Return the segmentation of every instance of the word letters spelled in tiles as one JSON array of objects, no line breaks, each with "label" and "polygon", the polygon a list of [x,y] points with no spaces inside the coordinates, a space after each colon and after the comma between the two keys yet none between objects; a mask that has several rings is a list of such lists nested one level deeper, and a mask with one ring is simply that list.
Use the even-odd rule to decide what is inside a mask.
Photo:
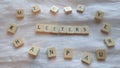
[{"label": "word letters spelled in tiles", "polygon": [[59,10],[59,8],[54,5],[50,8],[50,12],[51,12],[56,14]]},{"label": "word letters spelled in tiles", "polygon": [[107,33],[109,33],[111,29],[111,25],[107,23],[105,23],[102,25],[101,32],[109,34]]},{"label": "word letters spelled in tiles", "polygon": [[88,35],[89,33],[89,27],[87,26],[78,26],[64,25],[58,25],[44,24],[36,24],[35,29],[36,33],[53,33],[58,34],[56,33],[63,34],[77,34]]},{"label": "word letters spelled in tiles", "polygon": [[28,53],[30,53],[28,54],[34,57],[36,57],[38,55],[40,48],[39,47],[34,45],[35,46],[33,46],[30,48]]},{"label": "word letters spelled in tiles", "polygon": [[95,21],[98,22],[98,23],[102,21],[104,13],[101,11],[97,11],[95,17]]},{"label": "word letters spelled in tiles", "polygon": [[114,47],[115,45],[115,41],[110,37],[108,37],[104,39],[104,41],[107,47]]},{"label": "word letters spelled in tiles", "polygon": [[64,51],[64,58],[67,59],[72,59],[73,55],[73,50],[70,48],[65,48]]},{"label": "word letters spelled in tiles", "polygon": [[56,56],[56,48],[52,47],[50,48],[48,48],[47,51],[48,58],[55,58]]},{"label": "word letters spelled in tiles", "polygon": [[24,10],[22,9],[17,9],[16,12],[16,17],[19,19],[24,18]]},{"label": "word letters spelled in tiles", "polygon": [[17,48],[23,46],[24,44],[23,40],[21,39],[23,38],[18,38],[13,41],[13,45]]},{"label": "word letters spelled in tiles", "polygon": [[14,23],[13,23],[9,25],[7,32],[10,34],[15,34],[18,28],[18,25]]},{"label": "word letters spelled in tiles", "polygon": [[92,57],[90,53],[86,52],[84,52],[82,56],[82,60],[81,61],[87,64],[91,64],[92,60]]},{"label": "word letters spelled in tiles", "polygon": [[100,60],[105,60],[106,56],[106,51],[103,49],[97,49],[96,54],[97,59]]},{"label": "word letters spelled in tiles", "polygon": [[68,7],[64,7],[64,10],[66,14],[70,14],[72,11],[72,9],[69,5]]},{"label": "word letters spelled in tiles", "polygon": [[77,12],[83,13],[85,9],[85,6],[83,5],[78,5],[77,8]]},{"label": "word letters spelled in tiles", "polygon": [[33,15],[34,14],[36,14],[40,12],[41,10],[39,6],[38,5],[34,5],[32,8]]}]

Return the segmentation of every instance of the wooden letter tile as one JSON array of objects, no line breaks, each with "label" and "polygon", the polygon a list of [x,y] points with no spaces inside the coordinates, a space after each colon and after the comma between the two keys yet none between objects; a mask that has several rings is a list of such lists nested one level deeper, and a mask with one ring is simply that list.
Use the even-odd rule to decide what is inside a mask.
[{"label": "wooden letter tile", "polygon": [[74,30],[74,34],[81,34],[82,33],[81,28],[81,26],[74,26],[75,32]]},{"label": "wooden letter tile", "polygon": [[85,6],[83,5],[78,5],[77,8],[77,12],[83,13],[85,9]]},{"label": "wooden letter tile", "polygon": [[18,25],[14,23],[10,24],[7,31],[8,33],[13,35],[14,34],[15,34],[18,28]]},{"label": "wooden letter tile", "polygon": [[59,31],[59,26],[57,25],[51,25],[51,32],[54,33],[58,33]]},{"label": "wooden letter tile", "polygon": [[72,26],[66,26],[67,28],[67,30],[66,30],[68,34],[74,34],[75,30],[76,29]]},{"label": "wooden letter tile", "polygon": [[36,24],[35,29],[36,33],[40,33],[44,31],[44,24]]},{"label": "wooden letter tile", "polygon": [[49,59],[54,58],[56,57],[56,48],[52,47],[53,48],[48,48],[47,51],[48,58],[51,58]]},{"label": "wooden letter tile", "polygon": [[102,21],[104,13],[101,11],[97,11],[95,17],[95,21],[98,22],[98,23]]},{"label": "wooden letter tile", "polygon": [[59,11],[59,8],[54,5],[50,8],[50,12],[51,12],[55,14]]},{"label": "wooden letter tile", "polygon": [[72,11],[72,9],[69,5],[68,7],[64,7],[64,10],[66,14],[70,14]]},{"label": "wooden letter tile", "polygon": [[49,33],[51,32],[51,28],[52,29],[50,24],[44,24],[44,32]]},{"label": "wooden letter tile", "polygon": [[67,26],[63,25],[59,26],[59,33],[64,34],[68,33],[67,32]]},{"label": "wooden letter tile", "polygon": [[105,60],[106,58],[106,51],[103,49],[98,49],[96,52],[96,56],[98,60]]},{"label": "wooden letter tile", "polygon": [[107,47],[114,47],[115,45],[115,41],[110,37],[108,37],[104,39],[104,41]]},{"label": "wooden letter tile", "polygon": [[36,14],[40,12],[41,10],[39,6],[38,5],[34,5],[32,8],[33,15],[34,14]]},{"label": "wooden letter tile", "polygon": [[82,60],[81,61],[87,64],[91,64],[92,60],[92,57],[90,53],[86,52],[84,52],[82,56]]},{"label": "wooden letter tile", "polygon": [[24,18],[24,10],[22,9],[17,9],[16,12],[16,16],[19,20],[20,19]]},{"label": "wooden letter tile", "polygon": [[37,46],[33,46],[29,49],[29,53],[28,51],[29,55],[30,55],[34,57],[36,57],[38,55],[40,48]]},{"label": "wooden letter tile", "polygon": [[73,50],[70,48],[65,48],[64,51],[64,59],[72,59],[73,55]]},{"label": "wooden letter tile", "polygon": [[23,46],[24,44],[23,40],[20,38],[16,38],[13,42],[14,47],[18,48],[19,47]]},{"label": "wooden letter tile", "polygon": [[111,29],[111,25],[107,23],[105,23],[102,25],[101,32],[108,34],[109,33]]},{"label": "wooden letter tile", "polygon": [[87,26],[81,26],[81,34],[86,35],[90,34],[89,33],[89,27]]}]

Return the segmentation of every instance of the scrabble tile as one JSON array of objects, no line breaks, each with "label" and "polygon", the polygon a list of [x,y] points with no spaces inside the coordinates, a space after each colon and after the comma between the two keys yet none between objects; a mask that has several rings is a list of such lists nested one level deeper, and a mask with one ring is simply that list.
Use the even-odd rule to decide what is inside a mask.
[{"label": "scrabble tile", "polygon": [[73,50],[70,48],[65,48],[64,51],[64,59],[72,59],[73,55]]},{"label": "scrabble tile", "polygon": [[50,24],[44,24],[44,28],[43,28],[45,33],[50,33],[52,28]]},{"label": "scrabble tile", "polygon": [[80,5],[80,3],[77,7],[77,12],[83,13],[85,9],[85,6],[84,5]]},{"label": "scrabble tile", "polygon": [[97,49],[96,52],[96,56],[98,60],[105,60],[106,58],[106,53],[105,49]]},{"label": "scrabble tile", "polygon": [[82,33],[81,28],[81,26],[74,26],[75,32],[74,30],[74,34],[81,34]]},{"label": "scrabble tile", "polygon": [[22,9],[17,9],[16,12],[16,17],[19,19],[24,18],[24,10]]},{"label": "scrabble tile", "polygon": [[32,8],[33,15],[34,14],[36,14],[40,12],[41,10],[39,6],[38,5],[34,5]]},{"label": "scrabble tile", "polygon": [[57,25],[51,25],[51,33],[59,33],[59,26]]},{"label": "scrabble tile", "polygon": [[104,43],[105,43],[107,47],[114,47],[115,45],[115,41],[112,39],[114,38],[108,37],[104,39]]},{"label": "scrabble tile", "polygon": [[54,58],[56,57],[56,48],[52,47],[50,48],[48,48],[47,51],[48,58],[51,58],[49,59]]},{"label": "scrabble tile", "polygon": [[89,27],[87,26],[81,26],[81,34],[86,35],[90,34],[89,33]]},{"label": "scrabble tile", "polygon": [[103,20],[104,13],[101,11],[97,11],[95,17],[95,21],[99,23],[100,22]]},{"label": "scrabble tile", "polygon": [[67,26],[63,25],[60,25],[59,28],[59,33],[64,34],[68,33],[67,32]]},{"label": "scrabble tile", "polygon": [[44,24],[37,24],[36,23],[35,28],[36,33],[39,33],[44,32]]},{"label": "scrabble tile", "polygon": [[50,8],[50,12],[51,12],[56,14],[59,10],[60,9],[56,6],[54,5]]},{"label": "scrabble tile", "polygon": [[68,7],[64,7],[64,10],[66,14],[70,14],[72,11],[72,9],[69,5]]},{"label": "scrabble tile", "polygon": [[9,25],[8,28],[7,32],[10,34],[13,34],[11,35],[15,34],[18,28],[18,25],[14,23],[13,23]]},{"label": "scrabble tile", "polygon": [[35,46],[33,46],[29,49],[28,54],[34,57],[36,57],[38,55],[40,48],[39,47],[34,45]]},{"label": "scrabble tile", "polygon": [[107,23],[105,23],[102,25],[101,32],[108,34],[109,33],[111,29],[111,25]]},{"label": "scrabble tile", "polygon": [[86,52],[84,52],[82,56],[82,60],[81,61],[89,65],[89,63],[90,65],[92,61],[92,57],[90,53]]},{"label": "scrabble tile", "polygon": [[20,47],[24,45],[24,43],[22,39],[23,38],[18,37],[20,38],[16,38],[13,42],[14,47],[16,47],[16,48]]},{"label": "scrabble tile", "polygon": [[76,29],[72,26],[66,26],[67,28],[66,32],[68,33],[66,34],[74,34],[75,30]]}]

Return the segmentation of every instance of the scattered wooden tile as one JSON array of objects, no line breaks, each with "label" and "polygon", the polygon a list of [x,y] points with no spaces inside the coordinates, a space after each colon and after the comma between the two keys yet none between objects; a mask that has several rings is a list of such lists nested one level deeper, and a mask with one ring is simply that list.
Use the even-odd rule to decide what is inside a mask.
[{"label": "scattered wooden tile", "polygon": [[70,14],[72,12],[72,8],[69,6],[65,7],[64,6],[64,10],[66,14]]},{"label": "scattered wooden tile", "polygon": [[85,9],[85,6],[80,4],[77,6],[77,12],[83,13]]},{"label": "scattered wooden tile", "polygon": [[20,19],[24,18],[24,10],[22,9],[17,9],[16,12],[16,16],[19,20]]},{"label": "scattered wooden tile", "polygon": [[13,42],[14,47],[18,48],[19,47],[23,46],[24,44],[23,40],[21,39],[23,38],[16,38]]},{"label": "scattered wooden tile", "polygon": [[105,60],[106,58],[106,53],[105,49],[97,49],[96,52],[96,56],[98,60]]},{"label": "scattered wooden tile", "polygon": [[34,14],[36,14],[40,12],[41,10],[39,6],[38,5],[34,5],[32,8],[33,15]]},{"label": "scattered wooden tile", "polygon": [[50,48],[48,48],[47,51],[48,58],[51,58],[49,59],[54,58],[56,57],[56,48],[52,47]]},{"label": "scattered wooden tile", "polygon": [[111,25],[107,23],[105,23],[102,25],[101,32],[108,34],[109,33],[111,29]]},{"label": "scattered wooden tile", "polygon": [[95,17],[95,22],[99,23],[100,22],[103,20],[104,13],[101,11],[97,11]]},{"label": "scattered wooden tile", "polygon": [[7,31],[8,33],[13,35],[14,34],[15,34],[18,28],[18,25],[14,23],[10,24]]},{"label": "scattered wooden tile", "polygon": [[53,5],[50,9],[50,13],[51,12],[55,14],[59,11],[59,8],[57,6]]},{"label": "scattered wooden tile", "polygon": [[107,47],[114,47],[115,45],[115,41],[110,37],[108,37],[104,39],[104,41]]},{"label": "scattered wooden tile", "polygon": [[90,53],[86,52],[84,52],[82,56],[82,60],[81,61],[87,64],[91,64],[92,60],[92,57]]},{"label": "scattered wooden tile", "polygon": [[64,59],[72,59],[73,55],[73,50],[70,48],[65,48],[64,51]]}]

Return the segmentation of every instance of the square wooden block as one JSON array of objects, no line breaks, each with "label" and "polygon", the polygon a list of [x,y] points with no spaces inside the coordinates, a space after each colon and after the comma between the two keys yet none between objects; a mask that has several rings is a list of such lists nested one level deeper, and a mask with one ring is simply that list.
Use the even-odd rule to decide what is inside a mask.
[{"label": "square wooden block", "polygon": [[51,25],[51,33],[56,33],[54,34],[59,33],[59,26],[57,25]]},{"label": "square wooden block", "polygon": [[73,50],[70,48],[65,48],[64,51],[64,59],[72,59],[73,55]]},{"label": "square wooden block", "polygon": [[92,60],[92,57],[90,53],[86,52],[84,52],[82,56],[82,60],[81,61],[87,64],[91,64]]},{"label": "square wooden block", "polygon": [[33,45],[35,46],[30,47],[30,48],[28,52],[29,55],[33,57],[36,57],[38,55],[40,48],[40,47]]},{"label": "square wooden block", "polygon": [[18,28],[18,25],[14,23],[13,23],[9,25],[8,28],[7,32],[10,34],[13,34],[11,35],[15,34]]},{"label": "square wooden block", "polygon": [[82,34],[81,26],[74,26],[75,32],[74,30],[74,34]]},{"label": "square wooden block", "polygon": [[50,24],[44,24],[44,28],[43,28],[45,33],[49,33],[53,30],[51,30],[52,28]]},{"label": "square wooden block", "polygon": [[60,25],[59,28],[59,33],[64,34],[68,33],[67,32],[67,26],[65,25]]},{"label": "square wooden block", "polygon": [[105,60],[106,58],[106,53],[105,49],[97,49],[96,52],[96,56],[98,60]]},{"label": "square wooden block", "polygon": [[77,6],[77,12],[83,13],[85,9],[85,6],[80,4]]},{"label": "square wooden block", "polygon": [[115,41],[112,39],[114,38],[108,37],[104,39],[104,43],[105,43],[107,47],[114,47],[115,45]]},{"label": "square wooden block", "polygon": [[56,57],[56,48],[52,47],[51,48],[47,48],[47,52],[48,58],[51,58],[49,59],[54,58]]},{"label": "square wooden block", "polygon": [[75,30],[74,26],[66,26],[67,28],[66,33],[69,34],[74,34]]},{"label": "square wooden block", "polygon": [[103,19],[104,13],[101,11],[97,11],[95,17],[95,22],[99,22],[98,23],[102,21]]},{"label": "square wooden block", "polygon": [[16,17],[19,19],[24,18],[24,10],[22,9],[17,9],[16,12]]},{"label": "square wooden block", "polygon": [[40,5],[34,5],[32,8],[33,15],[34,14],[36,14],[40,12],[41,10],[39,6]]},{"label": "square wooden block", "polygon": [[66,14],[70,14],[72,12],[72,8],[69,6],[65,7],[64,6],[64,10]]},{"label": "square wooden block", "polygon": [[81,34],[84,35],[88,35],[89,33],[89,27],[87,26],[81,26]]},{"label": "square wooden block", "polygon": [[50,9],[50,13],[51,12],[55,14],[59,11],[59,8],[57,6],[53,5]]},{"label": "square wooden block", "polygon": [[14,47],[18,48],[19,47],[23,46],[24,44],[23,40],[21,39],[23,38],[16,38],[13,42]]},{"label": "square wooden block", "polygon": [[101,32],[108,34],[109,33],[111,29],[111,25],[109,23],[105,23],[102,25]]},{"label": "square wooden block", "polygon": [[44,24],[37,24],[36,23],[35,28],[36,33],[39,33],[44,32]]}]

